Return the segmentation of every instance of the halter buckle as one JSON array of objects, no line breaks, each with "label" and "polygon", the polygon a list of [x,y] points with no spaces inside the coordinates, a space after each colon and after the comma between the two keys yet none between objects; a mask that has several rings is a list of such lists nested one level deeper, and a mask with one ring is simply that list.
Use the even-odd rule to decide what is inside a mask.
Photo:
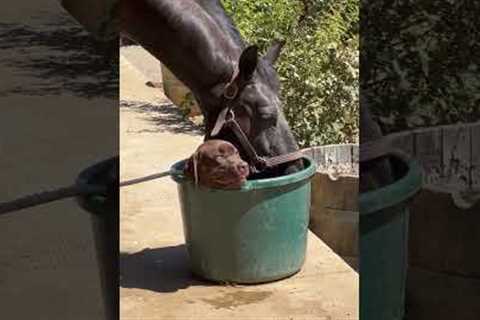
[{"label": "halter buckle", "polygon": [[235,120],[235,115],[233,109],[229,109],[227,115],[225,117],[225,122],[230,122]]},{"label": "halter buckle", "polygon": [[265,158],[258,156],[255,159],[255,166],[258,171],[261,171],[265,170],[267,166],[267,162]]}]

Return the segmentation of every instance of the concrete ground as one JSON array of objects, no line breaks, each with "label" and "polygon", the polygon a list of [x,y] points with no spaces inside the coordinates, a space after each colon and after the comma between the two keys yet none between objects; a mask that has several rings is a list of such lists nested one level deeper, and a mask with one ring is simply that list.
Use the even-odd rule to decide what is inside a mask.
[{"label": "concrete ground", "polygon": [[[86,48],[85,40],[71,27],[76,25],[62,10],[57,1],[43,0],[35,1],[19,0],[2,7],[0,33],[4,38],[0,50],[0,202],[12,200],[20,196],[72,184],[81,170],[97,162],[117,154],[117,143],[118,122],[116,116],[118,108],[115,99],[102,96],[97,73],[98,68],[81,48],[70,50],[72,44],[81,41]],[[89,213],[79,207],[73,198],[41,205],[0,216],[0,318],[22,320],[104,320],[104,313]],[[73,74],[72,69],[77,68],[83,72]],[[114,87],[116,80],[113,79],[107,83]]]},{"label": "concrete ground", "polygon": [[[121,195],[120,247],[121,251],[120,310],[122,320],[145,319],[306,319],[358,320],[358,274],[313,234],[309,233],[307,260],[301,272],[288,279],[264,285],[236,286],[219,285],[193,278],[189,271],[187,254],[185,249],[180,211],[175,183],[168,177],[122,188]],[[185,122],[159,89],[150,88],[144,85],[150,79],[146,73],[141,71],[149,68],[135,66],[140,62],[144,63],[153,60],[140,58],[148,55],[138,48],[130,47],[127,54],[121,54],[121,79],[120,140],[121,180],[140,177],[165,170],[174,162],[189,156],[202,141],[201,131],[194,125]]]}]

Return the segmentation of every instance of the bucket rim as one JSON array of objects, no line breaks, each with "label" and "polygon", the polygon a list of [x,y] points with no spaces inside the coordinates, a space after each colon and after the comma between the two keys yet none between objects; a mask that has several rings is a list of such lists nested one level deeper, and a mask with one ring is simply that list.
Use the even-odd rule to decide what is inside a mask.
[{"label": "bucket rim", "polygon": [[407,168],[407,173],[397,181],[382,188],[370,191],[359,195],[359,209],[361,216],[371,214],[394,206],[406,201],[414,196],[421,188],[423,180],[422,170],[418,162],[413,159],[411,159],[399,152],[391,152],[387,154],[403,162]]},{"label": "bucket rim", "polygon": [[[313,177],[316,172],[316,164],[309,156],[303,155],[303,159],[307,161],[306,168],[298,172],[283,176],[271,178],[254,180],[248,180],[240,189],[228,190],[210,188],[202,186],[201,188],[217,192],[219,191],[226,192],[243,192],[262,189],[276,188],[296,183],[301,181],[305,181]],[[174,163],[170,168],[171,175],[170,176],[177,184],[189,183],[194,183],[183,174],[183,166],[188,159],[184,159]]]}]

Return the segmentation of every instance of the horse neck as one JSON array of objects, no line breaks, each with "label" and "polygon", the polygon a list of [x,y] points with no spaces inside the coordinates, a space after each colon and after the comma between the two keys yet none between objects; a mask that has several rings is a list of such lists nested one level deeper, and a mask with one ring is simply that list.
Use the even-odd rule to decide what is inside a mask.
[{"label": "horse neck", "polygon": [[192,90],[195,96],[208,94],[208,89],[219,83],[228,81],[233,71],[233,61],[237,60],[240,53],[240,49],[231,38],[215,20],[198,4],[191,0],[166,1],[162,0],[137,0],[133,1],[122,1],[122,18],[121,27],[123,31],[158,59],[181,81]]},{"label": "horse neck", "polygon": [[245,47],[245,43],[240,33],[236,27],[231,17],[227,14],[223,5],[220,0],[194,0],[217,22],[217,24],[220,26],[227,32],[228,32],[232,39],[236,44],[239,47],[243,49]]}]

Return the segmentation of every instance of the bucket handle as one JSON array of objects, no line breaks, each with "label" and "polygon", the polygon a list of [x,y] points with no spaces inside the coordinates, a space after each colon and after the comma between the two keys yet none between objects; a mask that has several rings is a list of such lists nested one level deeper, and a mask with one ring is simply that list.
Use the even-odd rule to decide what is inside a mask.
[{"label": "bucket handle", "polygon": [[[70,186],[58,188],[54,190],[45,191],[28,195],[6,202],[0,202],[0,215],[44,204],[55,201],[78,196],[96,194],[105,195],[107,188],[104,186],[100,186],[84,184],[78,182]],[[123,187],[140,183],[160,178],[174,174],[175,173],[170,170],[159,173],[153,174],[146,176],[125,181],[120,183],[118,187]]]},{"label": "bucket handle", "polygon": [[167,170],[167,171],[149,175],[142,177],[120,182],[119,187],[123,187],[140,183],[168,176],[169,176],[175,173],[171,170]]}]

